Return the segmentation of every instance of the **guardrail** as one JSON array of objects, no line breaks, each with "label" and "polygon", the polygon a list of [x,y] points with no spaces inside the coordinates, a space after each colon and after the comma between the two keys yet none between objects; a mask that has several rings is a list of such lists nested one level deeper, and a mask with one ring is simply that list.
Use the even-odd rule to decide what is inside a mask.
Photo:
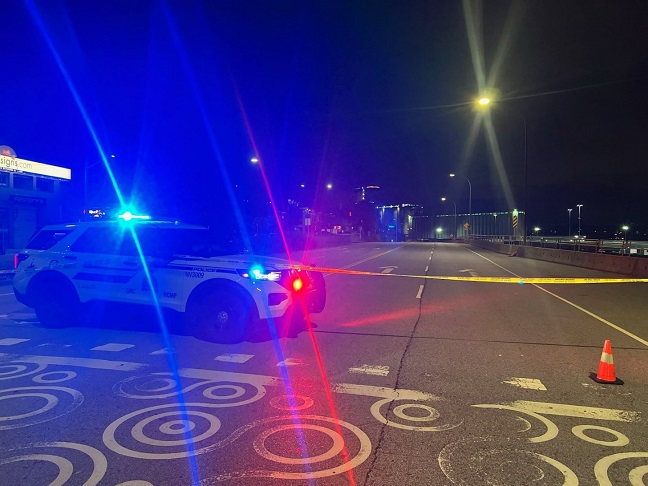
[{"label": "guardrail", "polygon": [[[526,246],[586,252],[593,253],[622,255],[627,256],[631,256],[648,257],[648,241],[632,241],[578,238],[560,237],[544,237],[534,236],[527,238]],[[472,235],[471,239],[510,245],[524,245],[524,241],[521,237],[517,237],[506,235]]]}]

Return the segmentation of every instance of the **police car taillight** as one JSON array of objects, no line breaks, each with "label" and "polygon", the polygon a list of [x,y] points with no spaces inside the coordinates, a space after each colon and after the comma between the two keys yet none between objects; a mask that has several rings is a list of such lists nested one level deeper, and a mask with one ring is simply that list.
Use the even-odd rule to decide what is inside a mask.
[{"label": "police car taillight", "polygon": [[14,269],[17,269],[20,263],[28,258],[28,255],[23,253],[19,253],[14,255]]},{"label": "police car taillight", "polygon": [[297,292],[301,290],[303,287],[303,280],[302,282],[301,278],[298,277],[293,280],[292,285],[293,290]]}]

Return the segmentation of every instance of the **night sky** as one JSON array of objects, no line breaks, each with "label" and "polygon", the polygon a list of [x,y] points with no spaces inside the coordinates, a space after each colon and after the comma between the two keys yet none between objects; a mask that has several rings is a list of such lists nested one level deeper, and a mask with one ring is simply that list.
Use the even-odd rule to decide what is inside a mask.
[{"label": "night sky", "polygon": [[[357,185],[381,185],[380,203],[421,203],[429,215],[453,212],[440,196],[456,201],[458,212],[468,211],[468,185],[464,178],[449,179],[448,172],[463,173],[472,183],[472,212],[506,211],[525,207],[524,120],[527,128],[527,224],[566,233],[568,209],[581,203],[584,228],[648,228],[648,2],[640,1],[401,1],[345,2],[225,1],[3,1],[0,40],[2,115],[0,119],[0,143],[13,147],[18,157],[73,168],[68,206],[82,207],[84,165],[88,166],[90,198],[108,200],[102,154],[106,154],[127,199],[138,200],[146,209],[191,220],[217,219],[229,213],[228,181],[240,200],[266,197],[259,168],[248,161],[258,154],[279,208],[289,197],[317,207],[329,198],[341,197]],[[487,115],[477,111],[473,103],[482,87],[498,94]],[[490,118],[496,139],[495,146],[484,128]]]}]

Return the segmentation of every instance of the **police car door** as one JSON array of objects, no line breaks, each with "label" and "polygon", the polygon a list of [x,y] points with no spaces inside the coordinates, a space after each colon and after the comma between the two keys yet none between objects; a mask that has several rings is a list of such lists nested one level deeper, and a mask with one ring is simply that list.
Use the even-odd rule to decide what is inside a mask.
[{"label": "police car door", "polygon": [[104,300],[116,302],[128,302],[133,301],[133,297],[128,291],[132,286],[133,281],[141,270],[141,263],[136,254],[136,250],[130,229],[115,225],[98,225],[89,227],[83,233],[70,247],[70,255],[77,259],[77,272],[72,276],[72,280],[83,302],[94,300]]},{"label": "police car door", "polygon": [[132,290],[138,303],[152,304],[156,301],[165,307],[182,310],[183,286],[183,273],[185,269],[174,263],[174,239],[178,232],[171,228],[165,228],[156,226],[152,225],[142,225],[136,229],[136,236],[146,264],[133,282],[137,286]]}]

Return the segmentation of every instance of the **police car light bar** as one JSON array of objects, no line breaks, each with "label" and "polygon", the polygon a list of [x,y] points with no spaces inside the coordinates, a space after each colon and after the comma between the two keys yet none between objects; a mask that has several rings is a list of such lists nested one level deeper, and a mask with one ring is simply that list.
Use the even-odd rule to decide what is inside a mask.
[{"label": "police car light bar", "polygon": [[117,217],[125,221],[130,221],[135,219],[140,220],[150,220],[152,216],[146,215],[140,215],[134,214],[129,211],[127,211],[123,213],[118,215]]}]

